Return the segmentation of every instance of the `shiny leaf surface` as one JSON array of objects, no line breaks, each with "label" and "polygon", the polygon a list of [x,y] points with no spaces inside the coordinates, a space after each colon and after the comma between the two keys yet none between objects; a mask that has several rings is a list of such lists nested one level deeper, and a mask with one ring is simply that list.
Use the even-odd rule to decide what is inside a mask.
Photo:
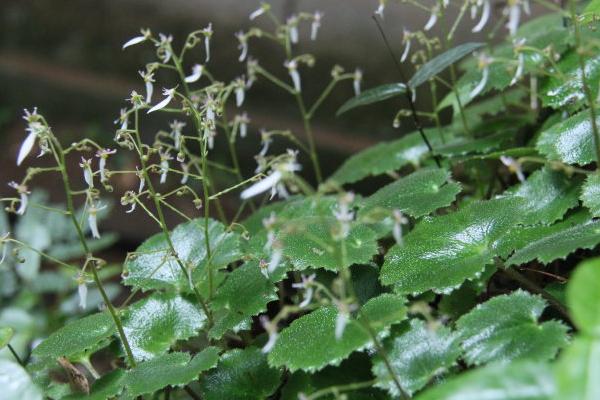
[{"label": "shiny leaf surface", "polygon": [[[318,371],[328,365],[337,365],[353,352],[371,346],[371,340],[368,333],[361,324],[364,320],[353,318],[349,320],[339,341],[335,336],[335,328],[338,312],[335,306],[325,306],[295,320],[289,327],[282,330],[274,348],[269,354],[269,363],[277,367],[284,366],[293,372],[299,369],[310,372]],[[389,294],[385,294],[370,300],[363,307],[363,312],[375,332],[382,333],[388,326],[402,321],[407,316],[403,298]]]},{"label": "shiny leaf surface", "polygon": [[410,233],[405,236],[403,245],[394,245],[386,255],[380,278],[384,285],[394,284],[398,293],[421,293],[428,290],[447,293],[456,288],[467,279],[474,279],[494,257],[499,240],[513,224],[517,223],[521,216],[513,211],[519,209],[521,201],[517,199],[497,199],[489,201],[473,203],[456,212],[426,220],[418,224]]},{"label": "shiny leaf surface", "polygon": [[587,207],[593,216],[596,217],[600,216],[600,174],[591,174],[587,176],[582,188],[581,199],[585,207]]},{"label": "shiny leaf surface", "polygon": [[126,316],[123,320],[123,328],[128,339],[134,356],[136,360],[147,360],[166,352],[176,341],[186,339],[198,334],[199,329],[204,328],[206,317],[197,302],[182,296],[168,293],[156,293],[129,306]]},{"label": "shiny leaf surface", "polygon": [[[386,354],[399,381],[404,391],[411,395],[422,388],[436,376],[444,373],[448,368],[452,366],[459,356],[461,351],[455,336],[448,328],[442,326],[434,330],[430,328],[421,320],[415,319],[410,321],[410,325],[405,331],[386,343]],[[393,397],[398,397],[399,393],[382,359],[376,355],[373,365],[373,373],[379,380],[376,386],[386,389]]]},{"label": "shiny leaf surface", "polygon": [[[150,289],[174,288],[180,291],[189,291],[188,278],[174,257],[169,256],[169,247],[165,237],[161,232],[147,239],[137,250],[135,257],[130,257],[125,264],[126,275],[123,282],[128,285],[145,290]],[[205,275],[206,262],[205,228],[203,219],[197,219],[177,226],[171,233],[171,238],[176,252],[185,266],[190,265],[194,282],[201,281]],[[209,219],[208,232],[211,251],[211,268],[220,268],[240,258],[239,241],[237,234],[227,231],[221,223]]]},{"label": "shiny leaf surface", "polygon": [[539,324],[538,320],[547,305],[541,297],[532,295],[523,291],[519,290],[508,295],[497,296],[479,305],[470,312],[459,319],[457,323],[457,331],[463,348],[465,352],[465,360],[472,365],[478,365],[493,362],[507,362],[523,358],[536,361],[544,361],[554,358],[559,349],[567,344],[567,327],[559,322],[555,321],[550,321]]}]

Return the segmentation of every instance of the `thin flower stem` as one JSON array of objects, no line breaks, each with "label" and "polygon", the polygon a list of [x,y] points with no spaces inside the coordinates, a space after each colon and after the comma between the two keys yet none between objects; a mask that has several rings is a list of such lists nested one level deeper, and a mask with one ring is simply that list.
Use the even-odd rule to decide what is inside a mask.
[{"label": "thin flower stem", "polygon": [[311,125],[311,116],[307,113],[303,98],[302,97],[300,92],[295,92],[295,96],[303,121],[304,129],[307,139],[309,146],[309,155],[312,163],[315,174],[316,180],[319,185],[322,181],[322,176],[315,143]]},{"label": "thin flower stem", "polygon": [[325,388],[314,392],[305,399],[310,400],[315,400],[322,397],[326,396],[330,394],[336,395],[341,393],[353,391],[371,387],[379,381],[376,378],[371,380],[362,382],[358,382],[344,385],[338,385]]},{"label": "thin flower stem", "polygon": [[[76,217],[69,177],[66,168],[65,155],[61,145],[55,137],[51,142],[55,158],[57,159],[61,173],[66,198],[68,214],[76,230],[80,242],[88,260],[91,259],[92,255],[80,225]],[[115,324],[121,341],[125,350],[130,366],[135,367],[136,363],[129,343],[125,334],[122,323],[117,311],[114,307],[104,288],[102,283],[98,276],[96,263],[94,262],[91,269],[94,280],[99,290],[103,300],[108,309],[111,316]]]},{"label": "thin flower stem", "polygon": [[12,346],[13,345],[7,344],[7,348],[8,348],[10,352],[19,364],[23,367],[25,367],[25,365],[23,361],[19,356]]}]

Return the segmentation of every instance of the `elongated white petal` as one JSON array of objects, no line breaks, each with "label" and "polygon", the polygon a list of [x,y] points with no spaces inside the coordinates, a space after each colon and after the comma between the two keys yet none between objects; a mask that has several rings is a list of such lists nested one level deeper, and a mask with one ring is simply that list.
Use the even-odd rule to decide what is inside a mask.
[{"label": "elongated white petal", "polygon": [[360,95],[361,91],[361,79],[354,79],[353,82],[353,87],[355,96],[356,96]]},{"label": "elongated white petal", "polygon": [[235,89],[236,105],[237,107],[241,107],[242,103],[243,104],[245,96],[245,91],[243,87],[239,87]]},{"label": "elongated white petal", "polygon": [[514,76],[510,83],[511,86],[518,82],[522,76],[524,67],[524,57],[523,53],[519,53],[518,58],[518,63],[516,71]]},{"label": "elongated white petal", "polygon": [[107,181],[106,180],[106,175],[105,171],[106,163],[106,158],[102,157],[99,160],[99,168],[100,178],[101,182]]},{"label": "elongated white petal", "polygon": [[290,69],[290,75],[292,79],[294,86],[295,90],[298,92],[302,91],[301,90],[301,81],[300,76],[297,70],[296,69],[292,69],[291,71]]},{"label": "elongated white petal", "polygon": [[396,222],[393,227],[393,231],[392,231],[394,239],[398,245],[402,245],[403,241],[402,234],[402,227],[400,223],[398,222]]},{"label": "elongated white petal", "polygon": [[482,70],[482,78],[476,87],[470,92],[469,96],[472,98],[478,96],[485,87],[487,83],[489,74],[489,70],[487,67]]},{"label": "elongated white petal", "polygon": [[243,191],[242,191],[241,195],[241,199],[245,200],[265,192],[269,190],[273,187],[281,180],[282,176],[281,172],[275,171],[269,175],[265,178],[259,181]]},{"label": "elongated white petal", "polygon": [[268,353],[272,350],[275,345],[278,338],[278,334],[276,332],[272,333],[269,333],[268,340],[264,346],[261,351],[266,354],[267,353]]},{"label": "elongated white petal", "polygon": [[241,138],[245,138],[247,134],[247,123],[243,122],[241,122],[240,125],[240,136]]},{"label": "elongated white petal", "polygon": [[245,43],[240,44],[240,49],[241,51],[238,61],[243,62],[247,58],[248,50],[249,49],[248,44],[244,42]]},{"label": "elongated white petal", "polygon": [[400,61],[403,62],[407,60],[411,47],[411,41],[409,38],[406,42],[404,50],[401,56],[401,57]]},{"label": "elongated white petal", "polygon": [[153,91],[153,83],[149,81],[147,81],[146,83],[145,81],[146,93],[146,103],[150,104],[152,99]]},{"label": "elongated white petal", "polygon": [[87,166],[86,165],[83,169],[83,171],[84,179],[89,188],[93,188],[94,187],[93,176],[91,169]]},{"label": "elongated white petal", "polygon": [[8,253],[8,244],[6,243],[0,243],[0,244],[2,247],[2,254],[0,258],[0,265],[2,265]]},{"label": "elongated white petal", "polygon": [[35,143],[35,142],[37,135],[35,132],[30,132],[23,142],[19,150],[18,156],[17,159],[17,165],[20,165],[27,156],[31,151]]},{"label": "elongated white petal", "polygon": [[473,26],[472,32],[476,33],[481,31],[484,28],[488,21],[490,16],[491,8],[490,1],[488,0],[484,0],[481,17],[478,23],[474,28]]},{"label": "elongated white petal", "polygon": [[427,22],[424,27],[424,30],[427,31],[434,27],[436,23],[438,18],[437,13],[435,10],[433,10]]},{"label": "elongated white petal", "polygon": [[343,333],[348,322],[348,314],[338,311],[338,314],[336,319],[335,330],[335,338],[338,340],[342,338],[343,334]]},{"label": "elongated white petal", "polygon": [[299,305],[300,308],[303,308],[309,305],[312,300],[312,298],[314,290],[312,287],[308,287],[305,292],[304,294],[304,298],[302,302]]},{"label": "elongated white petal", "polygon": [[511,36],[515,35],[517,31],[519,26],[521,10],[518,4],[515,4],[509,8],[509,18],[508,22],[506,26],[508,29]]},{"label": "elongated white petal", "polygon": [[271,274],[274,272],[280,263],[283,256],[283,253],[281,249],[274,249],[273,252],[267,268],[268,273]]},{"label": "elongated white petal", "polygon": [[164,99],[149,110],[148,111],[147,113],[150,113],[161,109],[166,107],[171,101],[173,97],[172,95],[169,95],[164,98]]},{"label": "elongated white petal", "polygon": [[78,285],[79,307],[84,310],[87,306],[87,297],[88,291],[87,286],[85,282],[81,282],[83,283],[78,284]]},{"label": "elongated white petal", "polygon": [[16,212],[17,214],[22,215],[24,214],[27,208],[28,204],[28,197],[27,193],[21,193],[20,196],[20,205],[17,211]]},{"label": "elongated white petal", "polygon": [[253,20],[265,13],[265,8],[261,6],[261,7],[254,11],[249,15],[249,19],[252,20]]},{"label": "elongated white petal", "polygon": [[136,37],[135,37],[126,42],[122,47],[122,49],[138,44],[146,40],[146,37],[144,36],[138,36]]},{"label": "elongated white petal", "polygon": [[290,38],[291,43],[296,44],[297,44],[299,40],[298,29],[296,26],[292,26],[294,27],[291,27],[289,32]]},{"label": "elongated white petal", "polygon": [[381,1],[378,7],[375,12],[375,14],[380,16],[381,20],[382,19],[384,18],[385,4],[382,2]]},{"label": "elongated white petal", "polygon": [[538,99],[538,81],[537,76],[533,75],[532,75],[530,79],[530,106],[532,110],[537,110],[539,106]]},{"label": "elongated white petal", "polygon": [[160,163],[161,170],[160,181],[161,184],[164,184],[166,181],[169,168],[169,164],[168,161],[164,160]]},{"label": "elongated white petal", "polygon": [[205,61],[207,64],[210,60],[210,37],[208,36],[206,36],[204,40],[205,50]]},{"label": "elongated white petal", "polygon": [[136,208],[137,202],[134,201],[131,206],[129,210],[126,211],[126,213],[132,213]]},{"label": "elongated white petal", "polygon": [[320,26],[320,22],[316,21],[312,21],[314,22],[311,25],[311,32],[310,37],[312,41],[315,41],[317,38],[318,33]]},{"label": "elongated white petal", "polygon": [[88,222],[90,229],[93,238],[99,239],[101,237],[98,228],[97,221],[97,217],[95,212],[91,213],[89,213],[88,218]]}]

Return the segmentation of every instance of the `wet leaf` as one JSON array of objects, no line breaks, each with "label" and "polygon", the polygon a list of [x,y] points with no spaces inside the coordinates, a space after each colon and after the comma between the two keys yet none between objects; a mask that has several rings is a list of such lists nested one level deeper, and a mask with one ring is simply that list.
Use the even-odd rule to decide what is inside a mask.
[{"label": "wet leaf", "polygon": [[600,174],[591,174],[587,176],[587,177],[582,189],[581,198],[584,206],[587,207],[593,216],[596,217],[600,216]]},{"label": "wet leaf", "polygon": [[567,301],[572,318],[579,329],[586,334],[596,337],[600,337],[600,258],[595,258],[586,260],[578,265],[567,286]]}]

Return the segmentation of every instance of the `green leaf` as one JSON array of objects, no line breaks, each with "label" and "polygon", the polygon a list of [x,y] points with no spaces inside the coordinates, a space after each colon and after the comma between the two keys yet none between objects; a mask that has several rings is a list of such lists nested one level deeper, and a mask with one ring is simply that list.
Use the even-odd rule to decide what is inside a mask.
[{"label": "green leaf", "polygon": [[[582,79],[579,61],[579,56],[576,50],[572,48],[558,63],[558,67],[559,71],[551,70],[552,74],[542,82],[539,92],[544,106],[559,109],[567,107],[579,108],[585,101],[585,97],[582,90]],[[600,54],[593,52],[584,56],[586,82],[593,98],[597,97],[599,92],[600,72]]]},{"label": "green leaf", "polygon": [[88,316],[70,323],[50,335],[47,339],[43,341],[34,349],[32,354],[37,357],[55,359],[62,356],[68,357],[74,354],[83,352],[110,338],[116,333],[116,328],[113,320],[108,312],[104,312]]},{"label": "green leaf", "polygon": [[414,217],[419,217],[430,213],[436,209],[450,205],[455,199],[460,190],[460,184],[450,181],[450,174],[447,170],[439,169],[421,169],[382,188],[363,201],[363,207],[359,213],[359,217],[375,212],[379,209],[389,216],[392,210],[399,210]]},{"label": "green leaf", "polygon": [[492,364],[482,368],[466,372],[460,375],[456,376],[416,397],[417,400],[550,400],[555,392],[555,386],[551,371],[547,364],[535,363],[528,361],[521,361],[513,363]]},{"label": "green leaf", "polygon": [[409,80],[408,85],[411,89],[414,89],[437,75],[445,69],[475,50],[485,45],[485,43],[468,42],[455,47],[435,57],[430,60],[417,70],[413,77]]},{"label": "green leaf", "polygon": [[216,368],[201,376],[200,385],[203,400],[219,400],[226,399],[230,400],[261,399],[267,398],[276,390],[280,383],[281,370],[269,367],[266,357],[259,348],[250,347],[246,348],[230,350],[222,355]]},{"label": "green leaf", "polygon": [[14,334],[14,329],[10,327],[0,327],[0,349],[8,345]]},{"label": "green leaf", "polygon": [[596,217],[600,216],[600,174],[591,174],[587,176],[587,177],[582,189],[581,198],[584,206],[588,208],[593,216]]},{"label": "green leaf", "polygon": [[583,262],[578,265],[567,286],[567,302],[572,317],[579,329],[586,334],[591,335],[596,337],[600,337],[600,258],[594,258]]},{"label": "green leaf", "polygon": [[131,349],[136,360],[147,360],[166,352],[176,341],[187,339],[198,334],[198,331],[204,327],[206,320],[206,316],[196,302],[189,300],[185,297],[169,293],[156,293],[133,304],[128,308],[126,316],[123,320],[123,328],[128,339]]},{"label": "green leaf", "polygon": [[34,385],[30,377],[25,370],[18,363],[4,359],[0,359],[0,387],[2,387],[2,394],[1,396],[3,400],[42,400],[43,398],[42,394],[38,387]]},{"label": "green leaf", "polygon": [[[498,129],[499,132],[483,137],[475,139],[463,137],[457,138],[443,145],[436,147],[435,152],[439,155],[456,157],[474,153],[477,154],[484,154],[499,149],[514,140],[514,131],[507,131],[502,129]],[[488,120],[488,127],[490,123]]]},{"label": "green leaf", "polygon": [[[269,363],[274,366],[285,366],[292,372],[300,369],[309,372],[317,371],[328,365],[338,365],[354,351],[362,349],[371,345],[371,338],[363,326],[361,318],[349,320],[339,341],[335,336],[335,328],[338,312],[335,306],[324,306],[295,320],[290,326],[282,330],[275,346],[269,354]],[[383,333],[388,326],[402,321],[407,316],[403,298],[395,295],[384,294],[368,301],[363,307],[362,311],[376,333]]]},{"label": "green leaf", "polygon": [[544,168],[531,174],[526,181],[514,188],[507,190],[501,197],[515,196],[524,199],[522,212],[523,216],[522,222],[527,225],[533,225],[537,223],[550,224],[562,218],[569,209],[578,205],[579,184],[580,180],[576,178],[569,178],[561,172],[552,170],[548,168]]},{"label": "green leaf", "polygon": [[377,244],[375,232],[363,224],[356,223],[352,224],[348,236],[341,240],[337,240],[333,232],[339,229],[339,222],[333,217],[308,217],[286,221],[284,227],[278,236],[283,245],[283,252],[289,259],[295,269],[302,270],[309,267],[335,270],[355,264],[361,264],[368,263],[377,252]]},{"label": "green leaf", "polygon": [[539,239],[529,243],[515,252],[506,262],[507,265],[520,265],[536,259],[540,262],[546,264],[552,261],[560,258],[564,258],[578,249],[590,249],[595,247],[600,241],[600,221],[588,221],[544,236]]},{"label": "green leaf", "polygon": [[500,241],[498,248],[498,253],[500,257],[507,258],[511,255],[513,251],[521,249],[536,241],[540,240],[548,236],[590,221],[591,217],[587,211],[582,208],[577,211],[569,215],[563,220],[552,225],[518,226],[514,226]]},{"label": "green leaf", "polygon": [[[347,159],[342,165],[328,180],[340,184],[353,183],[369,176],[375,176],[399,169],[407,165],[419,166],[426,157],[430,156],[429,150],[418,132],[414,132],[404,136],[403,138],[389,142],[381,142],[358,153]],[[426,129],[424,132],[434,149],[441,141],[439,132],[435,129]],[[443,134],[447,136],[451,136],[447,133]]]},{"label": "green leaf", "polygon": [[555,368],[555,376],[557,389],[556,400],[568,399],[585,400],[594,400],[600,398],[600,353],[600,340],[584,336],[576,338],[570,346],[565,350]]},{"label": "green leaf", "polygon": [[[187,274],[183,272],[174,257],[169,256],[169,246],[162,232],[147,239],[137,250],[134,257],[130,257],[125,264],[125,274],[124,283],[145,290],[150,289],[173,288],[179,291],[190,291]],[[197,219],[177,226],[171,233],[171,238],[176,252],[185,265],[192,266],[192,276],[194,283],[203,280],[207,263],[206,256],[205,228],[204,219]],[[211,254],[210,264],[212,268],[221,268],[241,258],[238,234],[226,231],[225,225],[211,219],[208,223],[208,232]]]},{"label": "green leaf", "polygon": [[[454,334],[447,328],[442,326],[436,329],[429,328],[422,320],[412,319],[407,330],[386,343],[386,353],[392,367],[404,391],[411,395],[422,388],[435,377],[442,374],[454,364],[461,351]],[[384,362],[380,357],[376,357],[373,363],[373,373],[378,379],[376,386],[387,390],[394,397],[398,397],[400,394],[386,367]]]},{"label": "green leaf", "polygon": [[[543,131],[537,139],[536,148],[539,152],[552,160],[557,160],[569,164],[574,164],[585,165],[590,163],[596,161],[593,135],[589,110],[585,110],[558,123]],[[597,117],[596,123],[600,125],[600,117]]]},{"label": "green leaf", "polygon": [[557,321],[549,321],[538,325],[538,320],[547,304],[541,297],[532,295],[523,291],[519,290],[508,295],[497,296],[478,306],[457,321],[457,331],[465,353],[465,360],[472,365],[478,365],[493,362],[508,362],[518,359],[524,358],[537,361],[544,361],[554,358],[559,349],[565,346],[567,342],[567,327]]},{"label": "green leaf", "polygon": [[380,275],[381,282],[386,285],[393,284],[399,293],[420,293],[430,290],[440,293],[449,293],[467,279],[473,279],[484,269],[485,265],[492,262],[497,250],[499,240],[513,224],[517,223],[521,217],[515,210],[519,210],[521,199],[496,199],[488,201],[472,203],[457,212],[424,220],[405,236],[403,245],[394,245],[387,254]]},{"label": "green leaf", "polygon": [[194,356],[191,360],[189,354],[179,352],[169,353],[141,363],[135,368],[129,371],[125,379],[125,383],[127,388],[127,394],[132,398],[148,393],[153,393],[167,386],[182,386],[192,381],[196,380],[201,373],[210,369],[217,365],[219,349],[215,347],[208,347]]},{"label": "green leaf", "polygon": [[379,102],[389,99],[402,94],[406,93],[406,85],[399,83],[391,83],[382,85],[366,90],[344,103],[338,110],[336,114],[338,116],[354,108]]},{"label": "green leaf", "polygon": [[276,290],[275,285],[261,273],[258,262],[248,262],[239,267],[229,274],[223,285],[218,289],[215,297],[212,303],[213,310],[223,310],[219,314],[219,318],[215,318],[214,325],[209,332],[209,338],[219,339],[227,330],[235,327],[250,317],[266,311],[266,304],[277,299]]}]

